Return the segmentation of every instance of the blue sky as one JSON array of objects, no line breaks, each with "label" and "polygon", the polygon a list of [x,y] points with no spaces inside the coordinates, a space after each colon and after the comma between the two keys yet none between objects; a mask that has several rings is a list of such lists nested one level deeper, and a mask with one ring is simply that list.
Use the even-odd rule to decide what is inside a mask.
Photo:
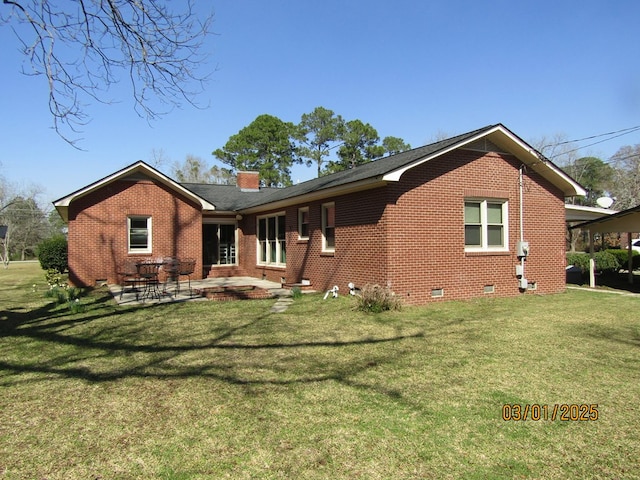
[{"label": "blue sky", "polygon": [[[160,169],[170,174],[170,163],[194,154],[213,165],[212,151],[223,146],[230,137],[265,112],[294,123],[320,105],[348,119],[359,119],[374,126],[381,136],[399,136],[415,147],[429,143],[439,134],[457,134],[501,122],[528,142],[562,133],[573,140],[640,125],[640,28],[640,3],[634,0],[602,1],[528,1],[290,0],[215,0],[198,3],[215,9],[214,35],[205,42],[213,74],[198,102],[209,107],[201,110],[186,106],[150,124],[136,115],[126,83],[114,90],[121,103],[88,106],[92,121],[82,129],[79,152],[54,133],[47,103],[47,87],[43,78],[26,77],[19,72],[23,63],[16,40],[8,26],[0,27],[2,77],[0,81],[0,173],[6,180],[24,187],[34,185],[44,188],[43,201],[57,199],[138,160],[152,161],[152,150],[162,150],[169,162]],[[621,146],[640,144],[640,131],[589,147],[579,153],[610,158]],[[294,181],[314,178],[315,168],[297,167],[292,176]]]}]

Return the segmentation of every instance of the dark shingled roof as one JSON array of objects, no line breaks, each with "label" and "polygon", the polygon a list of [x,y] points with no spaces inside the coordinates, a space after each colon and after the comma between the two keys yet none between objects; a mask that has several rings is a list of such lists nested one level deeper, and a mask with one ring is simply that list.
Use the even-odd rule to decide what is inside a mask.
[{"label": "dark shingled roof", "polygon": [[284,188],[263,188],[256,192],[243,191],[235,186],[185,183],[181,185],[214,205],[219,211],[236,211],[268,204],[327,189],[382,176],[406,166],[418,160],[471,138],[496,126],[492,125],[444,140],[387,157],[347,170],[324,176]]},{"label": "dark shingled roof", "polygon": [[237,211],[247,207],[248,205],[268,203],[270,195],[284,189],[270,188],[263,188],[258,191],[243,191],[235,185],[200,184],[190,183],[181,183],[180,185],[206,200],[214,205],[218,211]]}]

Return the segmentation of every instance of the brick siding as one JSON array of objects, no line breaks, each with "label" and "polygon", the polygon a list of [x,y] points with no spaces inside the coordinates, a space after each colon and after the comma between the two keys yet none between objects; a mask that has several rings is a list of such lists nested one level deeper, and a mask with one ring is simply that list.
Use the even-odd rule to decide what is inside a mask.
[{"label": "brick siding", "polygon": [[[321,253],[321,206],[326,200],[300,204],[286,209],[287,247],[287,268],[255,267],[255,215],[245,218],[243,261],[249,274],[277,281],[284,278],[287,283],[296,283],[308,278],[316,290],[326,290],[337,284],[344,293],[350,281],[361,287],[368,283],[388,285],[409,304],[420,304],[443,299],[464,299],[488,295],[513,296],[521,294],[515,271],[518,260],[514,249],[519,238],[519,160],[509,155],[458,150],[407,171],[399,182],[391,182],[385,187],[331,198],[336,207],[336,245],[334,254]],[[524,170],[524,239],[530,243],[531,253],[525,264],[525,277],[536,284],[536,293],[553,293],[565,289],[564,256],[564,200],[562,192],[534,172]],[[464,199],[471,197],[499,198],[508,200],[508,227],[509,251],[496,253],[466,253],[464,246]],[[309,207],[309,240],[298,240],[298,207]],[[444,292],[442,297],[432,299],[432,289]],[[493,288],[494,294],[485,294],[485,286]]]},{"label": "brick siding", "polygon": [[[176,195],[174,191],[148,180],[128,180],[124,179],[107,185],[72,202],[69,208],[69,223],[68,246],[70,283],[77,286],[92,286],[101,281],[117,283],[118,266],[128,257],[142,257],[152,259],[167,256],[190,257],[197,260],[194,278],[202,278],[202,244],[201,233],[202,215],[199,206]],[[128,254],[128,242],[127,217],[133,215],[152,216],[152,252],[145,254]]]},{"label": "brick siding", "polygon": [[[238,266],[214,266],[204,274],[210,276],[247,275],[279,282],[298,283],[307,278],[316,290],[324,291],[336,285],[346,294],[349,281],[361,287],[368,283],[388,285],[409,304],[420,304],[443,299],[463,299],[485,296],[485,287],[492,286],[495,296],[521,295],[514,270],[518,262],[514,248],[519,238],[519,161],[511,155],[457,150],[407,171],[400,180],[382,187],[304,203],[260,214],[286,213],[287,266],[279,267],[257,265],[256,213],[238,217]],[[93,285],[99,281],[117,282],[117,267],[127,256],[127,215],[147,215],[152,217],[153,252],[144,256],[152,258],[167,256],[192,257],[198,260],[193,278],[202,278],[202,213],[199,206],[177,195],[175,191],[152,181],[139,179],[119,180],[73,201],[69,208],[69,246],[70,280],[75,285]],[[525,278],[537,285],[536,294],[564,291],[565,214],[563,193],[530,169],[524,169],[524,239],[530,243],[531,250],[525,264]],[[508,252],[490,253],[467,253],[464,247],[464,199],[470,197],[500,198],[508,201]],[[322,203],[335,202],[335,253],[322,253]],[[301,206],[309,208],[309,239],[298,239],[298,210]],[[433,289],[442,289],[444,297],[432,299]]]}]

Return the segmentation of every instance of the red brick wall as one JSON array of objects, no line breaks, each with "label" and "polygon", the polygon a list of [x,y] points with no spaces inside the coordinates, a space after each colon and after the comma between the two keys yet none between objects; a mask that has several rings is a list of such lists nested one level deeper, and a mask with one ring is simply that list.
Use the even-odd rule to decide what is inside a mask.
[{"label": "red brick wall", "polygon": [[[384,224],[381,220],[386,203],[384,199],[385,189],[375,189],[325,200],[302,203],[293,207],[261,213],[263,215],[285,212],[286,217],[287,259],[286,268],[256,265],[256,215],[248,215],[241,224],[243,241],[241,247],[243,267],[249,275],[279,282],[282,278],[288,283],[297,283],[304,279],[309,279],[315,290],[326,290],[337,284],[343,292],[347,292],[347,283],[352,282],[362,285],[370,278],[385,278],[385,243]],[[336,208],[336,239],[335,254],[322,252],[322,204],[334,201]],[[300,240],[298,234],[298,208],[309,207],[309,240]]]},{"label": "red brick wall", "polygon": [[[406,173],[398,184],[389,186],[397,200],[387,208],[389,227],[389,244],[398,246],[389,251],[390,280],[394,291],[403,296],[408,303],[424,303],[432,300],[431,293],[433,289],[444,289],[444,299],[460,299],[484,296],[484,286],[493,285],[496,296],[512,296],[521,294],[514,268],[519,263],[514,249],[519,238],[519,162],[515,157],[458,150],[446,156],[429,162]],[[525,279],[537,283],[537,293],[549,293],[561,291],[565,288],[564,255],[564,227],[565,223],[564,200],[562,193],[534,172],[525,169],[523,197],[524,239],[530,243],[530,255],[525,262]],[[464,253],[464,201],[465,197],[507,198],[508,202],[509,251],[504,253]]]},{"label": "red brick wall", "polygon": [[[174,191],[148,180],[129,181],[121,179],[72,202],[69,208],[69,232],[68,236],[70,283],[79,286],[91,286],[104,279],[110,283],[117,283],[117,266],[128,256],[155,258],[167,256],[191,257],[197,260],[194,278],[201,278],[202,264],[201,212],[199,206],[176,195]],[[131,255],[127,254],[127,219],[129,215],[152,216],[152,253]]]},{"label": "red brick wall", "polygon": [[[512,296],[521,294],[514,268],[519,263],[514,248],[519,238],[519,201],[518,172],[520,162],[515,157],[459,150],[406,172],[400,182],[391,182],[388,186],[334,198],[336,209],[336,247],[333,255],[321,253],[321,206],[325,201],[305,203],[287,209],[287,267],[279,269],[256,266],[255,215],[248,216],[243,223],[243,264],[250,275],[267,278],[276,281],[298,282],[304,278],[309,279],[315,289],[323,291],[336,285],[346,294],[348,281],[361,287],[368,283],[387,284],[409,304],[420,304],[432,301],[432,289],[443,289],[445,299],[462,299],[485,296],[484,287],[492,285],[496,296]],[[530,243],[531,253],[525,264],[525,278],[537,284],[537,293],[559,292],[565,288],[564,257],[564,201],[562,193],[534,172],[526,170],[524,176],[524,239]],[[509,252],[501,253],[464,253],[464,199],[471,196],[508,199]],[[310,207],[310,236],[308,241],[298,241],[297,227],[298,207]]]},{"label": "red brick wall", "polygon": [[[314,289],[323,291],[336,285],[346,294],[349,281],[361,287],[368,283],[387,284],[408,303],[417,304],[432,301],[432,289],[443,289],[445,299],[460,299],[484,296],[484,286],[493,285],[497,296],[520,295],[515,274],[516,263],[515,246],[519,236],[519,215],[518,160],[511,156],[458,150],[407,171],[399,182],[390,182],[387,186],[319,201],[309,202],[262,214],[286,212],[287,266],[282,268],[257,265],[256,214],[246,215],[238,221],[238,267],[213,267],[209,275],[246,275],[291,283],[309,279]],[[129,181],[123,180],[108,185],[73,202],[69,209],[69,258],[72,284],[93,285],[100,280],[116,282],[117,265],[127,256],[127,215],[151,215],[153,251],[148,257],[178,256],[197,258],[195,278],[200,278],[202,271],[202,216],[199,206],[176,195],[174,191],[148,180]],[[559,292],[565,288],[564,265],[564,201],[562,193],[529,169],[524,174],[524,238],[530,243],[531,253],[525,264],[525,278],[537,284],[537,293]],[[508,199],[509,252],[501,253],[465,253],[464,248],[464,199],[471,196]],[[334,254],[322,253],[321,209],[325,201],[334,201],[336,210],[336,245]],[[298,240],[298,207],[309,207],[309,240]]]}]

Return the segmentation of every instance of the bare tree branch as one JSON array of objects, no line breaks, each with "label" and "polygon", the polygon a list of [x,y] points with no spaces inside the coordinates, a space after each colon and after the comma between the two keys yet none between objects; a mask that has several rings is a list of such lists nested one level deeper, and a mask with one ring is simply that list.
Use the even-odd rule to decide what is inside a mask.
[{"label": "bare tree branch", "polygon": [[109,104],[115,101],[107,96],[111,86],[119,82],[123,73],[131,85],[135,111],[142,117],[151,121],[186,103],[197,107],[196,98],[202,91],[209,74],[200,72],[207,56],[203,49],[205,39],[211,34],[212,13],[202,18],[193,10],[193,0],[179,3],[183,11],[176,11],[172,3],[159,0],[78,0],[74,2],[2,0],[8,10],[0,11],[0,24],[10,24],[22,44],[22,51],[30,64],[30,70],[22,72],[29,75],[43,75],[47,80],[49,92],[49,108],[53,117],[53,125],[58,134],[72,145],[76,142],[67,134],[76,135],[89,119],[84,112],[88,101],[96,101]]}]

